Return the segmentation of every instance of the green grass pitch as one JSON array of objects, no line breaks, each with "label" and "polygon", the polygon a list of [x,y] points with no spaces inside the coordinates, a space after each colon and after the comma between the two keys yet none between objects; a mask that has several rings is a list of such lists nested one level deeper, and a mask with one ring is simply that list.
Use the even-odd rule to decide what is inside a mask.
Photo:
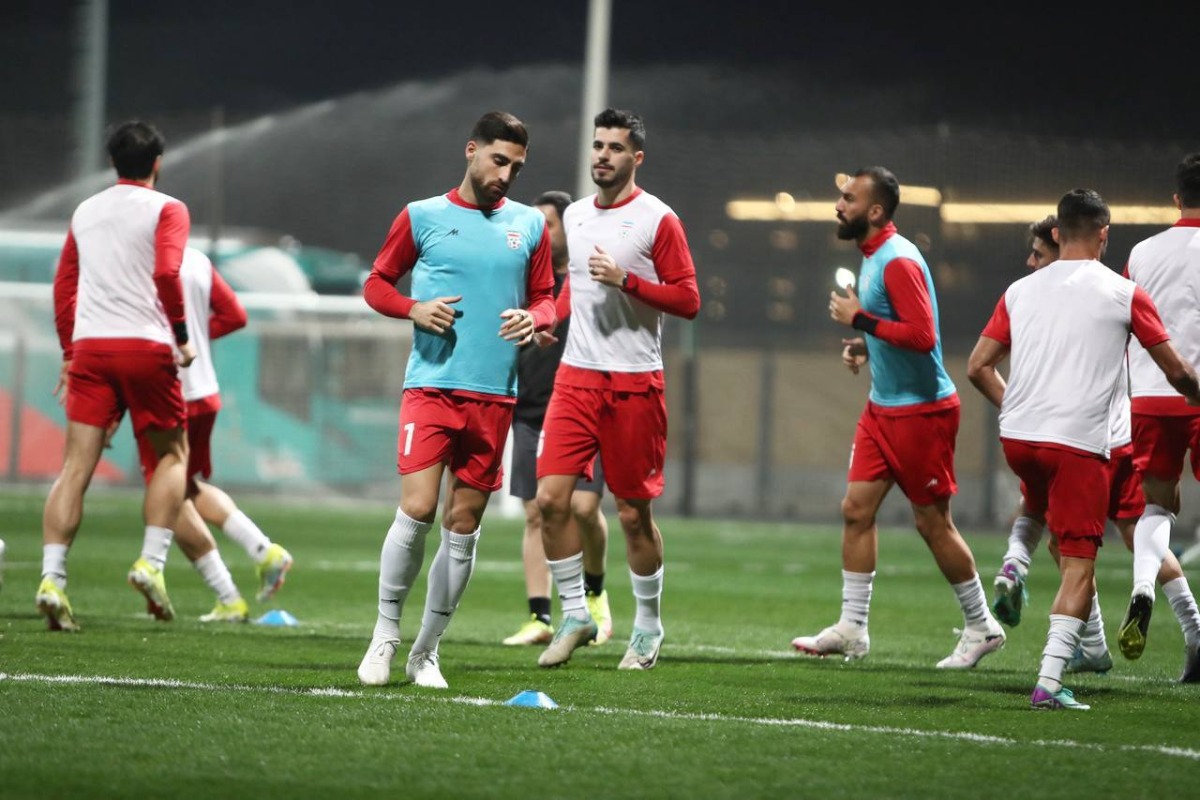
[{"label": "green grass pitch", "polygon": [[[172,552],[166,579],[179,619],[154,623],[123,578],[141,547],[140,511],[135,497],[90,497],[82,530],[71,555],[69,594],[83,631],[77,635],[49,634],[32,604],[40,569],[41,494],[0,493],[0,534],[9,544],[5,582],[0,594],[0,798],[115,797],[515,797],[918,797],[923,798],[1184,797],[1200,787],[1200,687],[1175,684],[1183,659],[1183,635],[1160,593],[1144,657],[1125,662],[1114,643],[1130,586],[1130,555],[1111,536],[1097,561],[1100,594],[1116,664],[1109,675],[1068,679],[1090,713],[1032,712],[1028,707],[1058,577],[1044,547],[1034,561],[1029,608],[1004,649],[968,672],[941,672],[932,666],[953,649],[961,619],[954,596],[914,531],[883,531],[871,616],[872,652],[865,661],[811,660],[792,654],[789,641],[837,620],[841,590],[839,533],[834,527],[662,519],[667,559],[663,612],[667,635],[659,666],[648,673],[618,672],[633,606],[620,534],[610,544],[608,583],[617,627],[612,643],[584,649],[557,671],[536,667],[537,649],[500,646],[525,616],[519,521],[485,520],[476,573],[440,650],[449,691],[418,689],[399,680],[384,688],[361,687],[354,672],[374,626],[378,552],[393,511],[385,506],[338,508],[264,501],[244,504],[256,521],[297,558],[287,583],[271,604],[301,620],[297,628],[198,623],[215,601],[178,550]],[[1004,536],[967,532],[987,590],[1005,547]],[[222,553],[248,600],[255,592],[252,564],[240,549],[217,534]],[[507,707],[503,701],[528,688],[543,691],[561,705],[555,710]],[[407,649],[423,605],[423,579],[411,594],[402,627]]]}]

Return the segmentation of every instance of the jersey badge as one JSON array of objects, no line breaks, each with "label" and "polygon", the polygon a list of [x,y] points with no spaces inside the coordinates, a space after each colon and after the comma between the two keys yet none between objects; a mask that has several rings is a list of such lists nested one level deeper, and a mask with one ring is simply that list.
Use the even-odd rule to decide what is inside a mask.
[{"label": "jersey badge", "polygon": [[507,244],[509,249],[516,250],[521,246],[522,237],[520,231],[511,230],[507,230]]}]

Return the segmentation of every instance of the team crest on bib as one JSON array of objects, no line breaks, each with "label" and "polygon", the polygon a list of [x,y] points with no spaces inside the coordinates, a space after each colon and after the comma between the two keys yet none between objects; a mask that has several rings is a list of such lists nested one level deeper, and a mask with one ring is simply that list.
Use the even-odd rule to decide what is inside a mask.
[{"label": "team crest on bib", "polygon": [[507,230],[507,244],[509,249],[517,250],[521,245],[522,238],[520,231],[511,230]]},{"label": "team crest on bib", "polygon": [[633,228],[635,224],[634,221],[629,220],[621,223],[619,234],[619,237],[623,239],[627,238],[630,232]]}]

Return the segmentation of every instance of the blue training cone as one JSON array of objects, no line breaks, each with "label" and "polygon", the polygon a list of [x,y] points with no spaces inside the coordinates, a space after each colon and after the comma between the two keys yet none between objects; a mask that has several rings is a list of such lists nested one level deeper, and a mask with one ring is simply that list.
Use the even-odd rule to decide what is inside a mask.
[{"label": "blue training cone", "polygon": [[264,614],[256,620],[254,620],[255,624],[270,626],[290,627],[299,626],[298,620],[287,611],[279,609],[274,609]]},{"label": "blue training cone", "polygon": [[509,706],[551,709],[558,708],[558,704],[543,692],[534,690],[526,690],[519,693],[504,703]]}]

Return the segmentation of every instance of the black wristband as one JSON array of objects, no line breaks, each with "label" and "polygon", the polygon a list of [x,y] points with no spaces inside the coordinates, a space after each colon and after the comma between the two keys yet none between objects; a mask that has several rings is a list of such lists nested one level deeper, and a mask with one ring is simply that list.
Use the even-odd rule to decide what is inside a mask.
[{"label": "black wristband", "polygon": [[186,321],[172,323],[173,331],[176,343],[179,345],[187,344],[189,340],[189,336]]},{"label": "black wristband", "polygon": [[869,334],[874,335],[879,322],[877,318],[871,316],[862,311],[857,311],[852,320],[851,326],[855,329],[863,331]]}]

